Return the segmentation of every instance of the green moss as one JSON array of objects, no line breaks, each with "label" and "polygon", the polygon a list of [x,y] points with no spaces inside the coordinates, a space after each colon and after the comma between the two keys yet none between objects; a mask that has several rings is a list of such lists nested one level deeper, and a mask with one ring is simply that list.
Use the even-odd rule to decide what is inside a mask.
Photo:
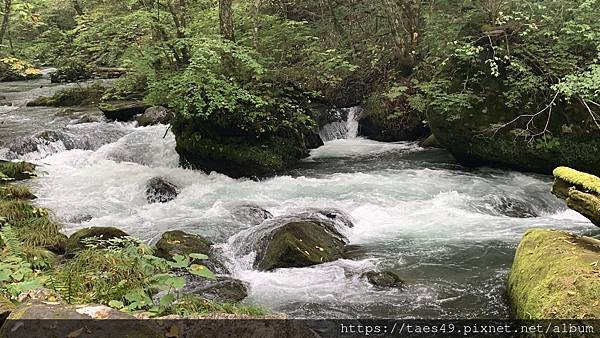
[{"label": "green moss", "polygon": [[516,317],[522,319],[571,319],[600,318],[600,267],[599,263],[600,255],[600,241],[591,238],[578,236],[559,231],[542,229],[531,229],[524,236],[517,250],[508,282],[508,292]]},{"label": "green moss", "polygon": [[72,87],[61,90],[50,97],[41,97],[27,103],[27,106],[45,106],[60,107],[71,106],[90,105],[99,102],[105,90],[105,88],[97,84],[90,86],[78,87]]},{"label": "green moss", "polygon": [[212,244],[210,241],[198,235],[188,234],[179,230],[171,231],[163,233],[160,240],[156,244],[156,256],[168,259],[173,259],[173,256],[178,255],[187,256],[193,253],[198,253],[208,255]]},{"label": "green moss", "polygon": [[35,170],[36,166],[34,164],[26,162],[20,162],[0,161],[0,173],[12,180],[21,180],[28,179],[35,176]]},{"label": "green moss", "polygon": [[582,187],[587,191],[597,193],[595,194],[600,194],[600,178],[594,175],[589,174],[582,172],[566,167],[557,167],[553,172],[554,176],[572,184]]}]

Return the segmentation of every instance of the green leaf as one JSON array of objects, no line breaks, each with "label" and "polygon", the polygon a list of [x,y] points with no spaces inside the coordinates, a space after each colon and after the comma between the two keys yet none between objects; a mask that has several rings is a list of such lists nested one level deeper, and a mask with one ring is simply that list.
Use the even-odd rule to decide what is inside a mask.
[{"label": "green leaf", "polygon": [[10,275],[7,271],[1,270],[0,271],[0,282],[6,281],[10,280]]},{"label": "green leaf", "polygon": [[186,268],[189,264],[189,258],[179,255],[177,255],[173,257],[174,262],[169,262],[169,265],[173,268]]},{"label": "green leaf", "polygon": [[120,301],[116,300],[111,300],[110,302],[109,300],[108,306],[113,308],[120,309],[124,308],[124,304]]},{"label": "green leaf", "polygon": [[188,271],[194,275],[204,277],[210,279],[216,279],[216,277],[212,271],[211,271],[205,266],[197,264],[193,264],[189,267]]},{"label": "green leaf", "polygon": [[159,304],[162,306],[168,306],[172,304],[175,299],[175,295],[171,293],[166,295],[161,298]]},{"label": "green leaf", "polygon": [[194,259],[205,260],[209,258],[207,255],[203,254],[195,253],[193,253],[189,255],[189,257]]}]

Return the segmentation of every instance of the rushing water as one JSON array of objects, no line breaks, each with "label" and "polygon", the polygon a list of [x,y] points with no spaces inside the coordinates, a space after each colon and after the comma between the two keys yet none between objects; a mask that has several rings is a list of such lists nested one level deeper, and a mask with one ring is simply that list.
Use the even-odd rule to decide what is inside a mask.
[{"label": "rushing water", "polygon": [[[34,82],[0,84],[0,93],[12,101],[13,105],[0,107],[0,134],[5,148],[47,130],[54,130],[61,136],[20,153],[3,149],[0,153],[36,162],[46,174],[33,181],[38,204],[53,209],[58,218],[65,223],[67,233],[89,226],[116,226],[145,241],[155,242],[164,231],[179,229],[204,235],[214,240],[235,277],[249,283],[249,302],[297,317],[479,318],[509,316],[504,296],[504,284],[519,239],[529,227],[545,227],[568,229],[579,233],[598,234],[586,219],[572,211],[549,193],[551,177],[491,169],[466,169],[460,166],[443,150],[425,150],[412,143],[381,143],[355,137],[355,118],[349,118],[343,137],[334,137],[289,173],[263,181],[235,180],[216,173],[206,174],[179,168],[174,137],[165,126],[136,127],[135,123],[108,123],[104,122],[73,124],[69,119],[55,118],[58,108],[23,108],[24,102],[43,93],[39,86],[47,86],[47,79]],[[355,260],[342,260],[307,268],[282,269],[272,272],[260,272],[252,269],[253,254],[244,253],[238,248],[240,238],[254,231],[253,225],[235,215],[235,207],[244,204],[259,205],[277,216],[290,214],[311,208],[338,208],[348,213],[356,225],[346,232],[351,244],[360,245],[365,252]],[[179,197],[165,204],[147,204],[144,192],[146,180],[157,176],[167,177],[181,187]],[[378,290],[359,277],[362,273],[374,269],[392,269],[408,282],[407,289]]]}]

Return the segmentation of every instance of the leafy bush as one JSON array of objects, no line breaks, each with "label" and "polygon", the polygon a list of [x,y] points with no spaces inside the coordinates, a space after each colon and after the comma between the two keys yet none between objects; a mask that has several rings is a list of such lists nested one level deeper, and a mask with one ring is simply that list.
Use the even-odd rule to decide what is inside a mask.
[{"label": "leafy bush", "polygon": [[29,79],[36,78],[41,76],[41,71],[30,64],[22,60],[16,58],[10,57],[0,59],[0,81],[9,81],[24,80]]}]

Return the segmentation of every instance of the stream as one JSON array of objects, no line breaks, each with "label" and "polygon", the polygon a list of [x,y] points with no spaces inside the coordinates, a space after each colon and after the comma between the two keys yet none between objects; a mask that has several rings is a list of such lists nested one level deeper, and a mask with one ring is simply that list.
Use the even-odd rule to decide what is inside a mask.
[{"label": "stream", "polygon": [[[504,318],[509,316],[504,286],[519,239],[531,227],[557,228],[595,236],[598,232],[588,221],[549,193],[552,181],[549,176],[486,168],[472,169],[459,166],[445,150],[424,149],[410,142],[382,143],[358,137],[354,110],[349,110],[347,122],[324,128],[321,134],[327,141],[294,169],[283,175],[261,181],[237,180],[215,173],[210,174],[179,168],[174,137],[165,125],[138,128],[136,123],[105,122],[100,111],[93,108],[68,110],[56,108],[25,107],[26,102],[40,96],[51,94],[67,85],[51,85],[46,77],[38,80],[0,83],[0,158],[27,160],[38,164],[43,174],[30,183],[40,206],[52,209],[69,234],[82,227],[97,226],[115,226],[144,241],[155,243],[163,232],[178,229],[203,235],[217,243],[218,250],[235,277],[249,284],[249,296],[246,301],[295,318]],[[337,208],[349,214],[355,224],[346,234],[352,244],[361,246],[364,252],[358,259],[337,261],[306,268],[280,269],[269,273],[252,269],[254,254],[239,249],[240,241],[257,226],[233,212],[237,205],[258,205],[278,217],[312,208]],[[178,198],[165,204],[148,204],[145,195],[145,181],[156,176],[166,177],[181,188]],[[407,283],[406,289],[379,290],[359,276],[373,269],[389,269],[398,273]]]}]

